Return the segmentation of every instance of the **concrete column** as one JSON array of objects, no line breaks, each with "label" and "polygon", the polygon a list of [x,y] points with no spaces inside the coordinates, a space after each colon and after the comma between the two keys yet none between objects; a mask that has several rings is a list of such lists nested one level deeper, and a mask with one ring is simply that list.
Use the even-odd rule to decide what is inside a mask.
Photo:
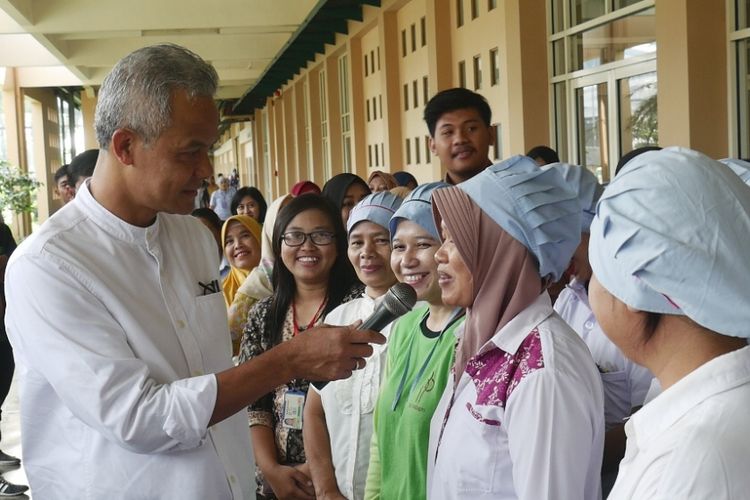
[{"label": "concrete column", "polygon": [[364,74],[361,34],[350,38],[347,44],[349,57],[349,80],[348,84],[350,89],[350,112],[352,143],[352,172],[367,180],[368,175],[366,147],[366,123],[363,74]]},{"label": "concrete column", "polygon": [[92,87],[85,87],[84,91],[80,93],[81,105],[81,110],[83,122],[84,146],[85,150],[97,148],[99,147],[96,137],[94,126],[94,122],[95,110],[97,102],[97,97],[95,91]]},{"label": "concrete column", "polygon": [[401,165],[403,161],[404,138],[401,123],[401,110],[399,64],[399,38],[396,15],[396,11],[385,11],[380,14],[380,18],[378,23],[379,37],[383,60],[382,69],[380,73],[383,105],[384,105],[382,122],[384,126],[386,165]]},{"label": "concrete column", "polygon": [[505,154],[522,154],[530,148],[536,145],[549,143],[549,109],[548,105],[549,81],[547,58],[547,41],[544,32],[547,0],[506,0],[497,7],[504,9],[504,25],[497,30],[505,35],[507,93],[504,99],[507,103],[507,122],[502,125],[509,142],[505,146]]},{"label": "concrete column", "polygon": [[726,2],[711,0],[658,0],[656,11],[656,31],[658,51],[657,57],[659,142],[662,146],[679,145],[699,150],[714,158],[728,156],[727,62],[726,17]]}]

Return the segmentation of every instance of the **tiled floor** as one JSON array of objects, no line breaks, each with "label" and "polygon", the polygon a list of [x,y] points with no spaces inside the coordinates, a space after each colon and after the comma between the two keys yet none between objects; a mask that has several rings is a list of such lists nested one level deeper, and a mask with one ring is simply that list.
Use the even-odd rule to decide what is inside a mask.
[{"label": "tiled floor", "polygon": [[[2,420],[0,423],[2,426],[2,442],[0,446],[4,452],[17,457],[21,457],[20,426],[18,394],[17,389],[17,384],[14,382],[3,406],[2,411]],[[3,475],[8,481],[18,484],[28,484],[23,467],[18,469],[3,471]],[[12,498],[23,500],[30,499],[32,495],[28,494],[19,496]]]}]

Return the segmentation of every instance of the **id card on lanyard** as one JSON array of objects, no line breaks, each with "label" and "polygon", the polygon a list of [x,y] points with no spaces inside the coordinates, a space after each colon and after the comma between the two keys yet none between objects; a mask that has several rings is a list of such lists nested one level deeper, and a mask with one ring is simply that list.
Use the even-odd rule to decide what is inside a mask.
[{"label": "id card on lanyard", "polygon": [[291,390],[284,394],[284,398],[282,416],[282,426],[287,429],[301,430],[303,425],[303,412],[305,400],[305,395],[303,392],[296,390]]}]

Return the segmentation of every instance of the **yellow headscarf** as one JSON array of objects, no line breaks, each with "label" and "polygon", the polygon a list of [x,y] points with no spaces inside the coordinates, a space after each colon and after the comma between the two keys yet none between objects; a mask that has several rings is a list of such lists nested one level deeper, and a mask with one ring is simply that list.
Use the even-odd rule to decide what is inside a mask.
[{"label": "yellow headscarf", "polygon": [[[223,291],[227,307],[231,305],[236,292],[240,286],[245,280],[252,269],[241,269],[232,265],[230,270],[223,282]],[[226,220],[222,228],[221,235],[222,246],[224,246],[227,229],[231,222],[235,221],[239,222],[250,231],[260,247],[261,239],[262,227],[256,220],[249,216],[245,215],[234,215]]]}]

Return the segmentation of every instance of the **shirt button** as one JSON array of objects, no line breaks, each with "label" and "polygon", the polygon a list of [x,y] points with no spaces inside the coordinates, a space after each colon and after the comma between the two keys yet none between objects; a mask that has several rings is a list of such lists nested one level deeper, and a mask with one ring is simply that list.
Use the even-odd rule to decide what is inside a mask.
[{"label": "shirt button", "polygon": [[584,327],[589,330],[593,328],[594,327],[594,323],[591,321],[587,321],[584,323]]},{"label": "shirt button", "polygon": [[176,323],[178,327],[178,328],[182,329],[185,328],[186,325],[184,321],[180,320],[179,319]]}]

